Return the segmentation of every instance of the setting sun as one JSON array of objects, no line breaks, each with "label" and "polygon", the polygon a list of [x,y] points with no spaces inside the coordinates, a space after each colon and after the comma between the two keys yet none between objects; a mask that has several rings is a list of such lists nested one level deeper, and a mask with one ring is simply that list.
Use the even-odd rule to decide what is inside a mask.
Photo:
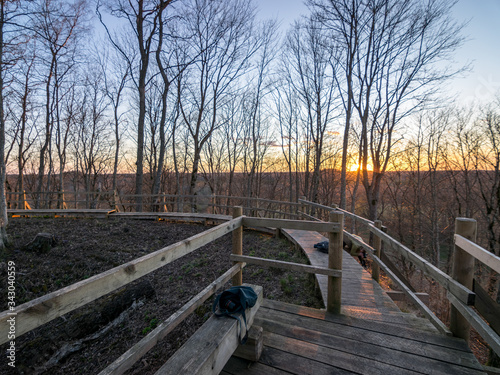
[{"label": "setting sun", "polygon": [[[349,169],[350,172],[354,172],[358,170],[359,169],[359,165],[357,164],[352,164]],[[373,171],[373,167],[369,164],[367,166],[367,170],[369,171]]]}]

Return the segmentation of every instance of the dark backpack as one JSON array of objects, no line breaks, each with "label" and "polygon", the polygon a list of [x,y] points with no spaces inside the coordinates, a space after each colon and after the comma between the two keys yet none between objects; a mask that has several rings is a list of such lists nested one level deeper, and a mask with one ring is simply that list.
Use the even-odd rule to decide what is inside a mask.
[{"label": "dark backpack", "polygon": [[[247,341],[248,333],[245,310],[254,306],[257,301],[257,295],[251,287],[247,286],[234,286],[216,296],[212,309],[215,315],[219,317],[222,316],[228,316],[238,320],[240,327],[240,331],[239,338],[242,345]],[[245,334],[243,338],[241,338],[242,327],[239,315],[242,315],[245,325]]]},{"label": "dark backpack", "polygon": [[329,242],[328,241],[324,241],[322,242],[316,243],[314,246],[314,248],[316,248],[320,251],[324,253],[328,253],[329,246]]}]

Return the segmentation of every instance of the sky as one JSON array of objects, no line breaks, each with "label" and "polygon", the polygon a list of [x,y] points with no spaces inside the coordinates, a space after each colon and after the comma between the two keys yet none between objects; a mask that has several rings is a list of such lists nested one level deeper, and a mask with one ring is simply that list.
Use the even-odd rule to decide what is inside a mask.
[{"label": "sky", "polygon": [[[496,95],[500,93],[500,0],[459,0],[453,9],[453,14],[458,22],[468,22],[464,29],[464,34],[468,39],[461,48],[456,52],[455,59],[456,66],[463,66],[470,64],[471,70],[462,77],[456,77],[446,88],[449,95],[456,95],[456,103],[461,105],[476,104],[482,105],[494,101]],[[281,32],[284,33],[292,22],[309,11],[302,0],[256,0],[262,18],[277,18],[281,23]]]}]

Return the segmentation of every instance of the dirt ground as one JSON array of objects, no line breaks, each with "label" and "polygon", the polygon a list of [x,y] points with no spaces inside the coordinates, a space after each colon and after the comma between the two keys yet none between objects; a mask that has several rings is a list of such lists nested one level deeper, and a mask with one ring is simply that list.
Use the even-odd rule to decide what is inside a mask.
[{"label": "dirt ground", "polygon": [[[230,267],[231,235],[226,236],[138,280],[116,293],[106,296],[30,332],[16,339],[16,370],[9,367],[4,354],[0,362],[0,374],[94,374],[98,373],[175,312],[190,299],[223,273]],[[206,230],[207,225],[123,219],[15,218],[10,221],[8,230],[14,246],[0,256],[0,303],[2,311],[7,309],[7,262],[14,262],[16,269],[16,305],[21,304],[119,265]],[[294,272],[248,266],[243,273],[244,282],[263,285],[265,298],[274,299],[317,308],[323,306],[312,276]],[[126,374],[153,374],[211,314],[211,298],[129,370]],[[254,231],[244,231],[244,254],[307,264],[307,259],[287,241]],[[40,254],[28,251],[23,247],[41,232],[53,234],[58,242],[48,253]],[[4,343],[0,351],[6,353],[8,346]]]}]

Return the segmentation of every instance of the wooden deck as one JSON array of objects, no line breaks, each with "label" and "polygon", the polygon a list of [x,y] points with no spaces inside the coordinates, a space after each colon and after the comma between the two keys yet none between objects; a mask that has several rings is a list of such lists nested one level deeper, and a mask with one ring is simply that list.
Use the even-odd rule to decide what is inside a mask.
[{"label": "wooden deck", "polygon": [[432,374],[469,375],[484,374],[481,367],[463,340],[442,335],[425,332],[396,324],[362,319],[350,316],[330,314],[323,310],[318,310],[265,299],[253,323],[264,328],[264,348],[260,361],[255,363],[232,357],[220,373],[224,375],[266,375],[289,374],[305,375],[344,374],[388,375],[395,374]]},{"label": "wooden deck", "polygon": [[[304,375],[343,374],[389,375],[412,374],[435,374],[466,375],[485,374],[464,340],[440,334],[427,320],[403,313],[353,257],[344,251],[342,286],[342,315],[329,314],[325,311],[273,301],[265,300],[255,319],[255,323],[264,328],[264,350],[259,362],[253,363],[232,356],[221,374],[225,375],[290,374]],[[283,233],[305,251],[312,265],[327,266],[327,254],[317,251],[312,245],[327,239],[318,233],[295,230],[287,230]],[[326,300],[326,276],[316,275],[324,300]]]}]

